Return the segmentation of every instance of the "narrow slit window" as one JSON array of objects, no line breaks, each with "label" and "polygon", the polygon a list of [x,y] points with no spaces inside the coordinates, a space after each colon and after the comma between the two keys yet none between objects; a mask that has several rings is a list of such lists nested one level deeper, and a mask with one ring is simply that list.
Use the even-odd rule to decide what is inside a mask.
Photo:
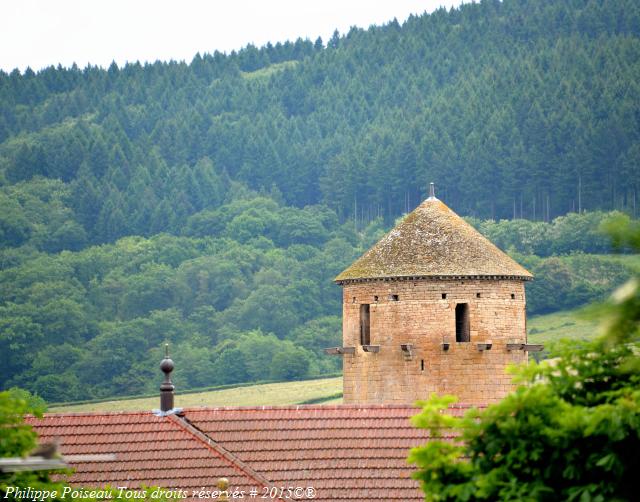
[{"label": "narrow slit window", "polygon": [[424,371],[424,359],[421,359],[421,371]]},{"label": "narrow slit window", "polygon": [[515,299],[515,294],[513,293],[511,293],[511,299]]},{"label": "narrow slit window", "polygon": [[446,293],[442,293],[441,297],[443,298],[441,299],[445,299],[447,298],[447,294]]},{"label": "narrow slit window", "polygon": [[456,320],[456,342],[470,342],[470,326],[469,305],[466,303],[456,304],[455,312]]},{"label": "narrow slit window", "polygon": [[361,304],[360,307],[360,345],[370,345],[370,304]]}]

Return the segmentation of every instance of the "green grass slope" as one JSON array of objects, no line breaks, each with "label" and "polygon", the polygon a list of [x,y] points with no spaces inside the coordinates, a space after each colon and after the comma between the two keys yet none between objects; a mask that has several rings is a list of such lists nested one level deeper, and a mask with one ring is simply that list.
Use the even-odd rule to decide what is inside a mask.
[{"label": "green grass slope", "polygon": [[580,339],[590,339],[594,337],[598,334],[598,324],[596,320],[590,319],[585,315],[583,309],[578,309],[574,310],[557,312],[545,315],[537,316],[528,319],[528,340],[532,343],[541,343],[545,344],[561,338]]},{"label": "green grass slope", "polygon": [[[175,400],[175,405],[182,408],[204,406],[252,406],[275,405],[289,405],[313,402],[341,402],[342,384],[342,376],[324,379],[264,384],[185,394],[178,393]],[[53,407],[48,411],[55,412],[114,411],[127,411],[150,410],[159,408],[159,397],[146,397],[123,400],[108,401]]]}]

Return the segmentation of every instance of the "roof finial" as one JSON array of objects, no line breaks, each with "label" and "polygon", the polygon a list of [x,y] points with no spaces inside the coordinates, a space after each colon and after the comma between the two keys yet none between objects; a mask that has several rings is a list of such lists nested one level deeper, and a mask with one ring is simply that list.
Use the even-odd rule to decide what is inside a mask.
[{"label": "roof finial", "polygon": [[170,375],[174,368],[174,362],[170,359],[168,349],[169,345],[168,342],[165,346],[165,357],[160,364],[160,368],[165,375],[165,379],[160,386],[160,412],[168,412],[174,408],[174,391],[175,387],[171,380]]},{"label": "roof finial", "polygon": [[432,181],[429,185],[429,196],[428,200],[437,200],[435,196],[435,185]]},{"label": "roof finial", "polygon": [[228,479],[223,477],[224,478],[219,478],[216,483],[216,485],[220,493],[220,494],[216,500],[221,501],[228,501],[228,495],[229,481]]}]

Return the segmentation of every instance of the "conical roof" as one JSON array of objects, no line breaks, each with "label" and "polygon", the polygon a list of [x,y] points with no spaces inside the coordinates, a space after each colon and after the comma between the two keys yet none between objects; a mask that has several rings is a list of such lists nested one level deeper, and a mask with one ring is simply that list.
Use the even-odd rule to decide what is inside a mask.
[{"label": "conical roof", "polygon": [[499,249],[441,201],[434,197],[429,197],[394,228],[349,267],[336,277],[335,282],[365,279],[416,277],[508,277],[526,280],[532,279],[532,274]]}]

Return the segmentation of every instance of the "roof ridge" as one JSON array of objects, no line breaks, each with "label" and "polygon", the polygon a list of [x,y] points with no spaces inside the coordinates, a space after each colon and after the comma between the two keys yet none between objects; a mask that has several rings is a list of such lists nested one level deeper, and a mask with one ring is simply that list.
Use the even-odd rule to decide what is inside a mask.
[{"label": "roof ridge", "polygon": [[252,468],[238,457],[219,444],[208,435],[193,424],[184,416],[174,414],[168,416],[168,418],[198,439],[224,459],[231,463],[236,469],[263,486],[269,487],[273,486],[272,482]]},{"label": "roof ridge", "polygon": [[71,417],[76,416],[114,416],[137,415],[147,415],[156,416],[152,412],[145,410],[138,410],[134,411],[133,410],[129,411],[87,411],[65,412],[45,412],[42,417],[63,417],[67,416]]},{"label": "roof ridge", "polygon": [[[182,409],[183,413],[209,411],[282,411],[313,410],[333,411],[337,410],[370,409],[414,409],[419,410],[423,408],[413,403],[399,404],[401,403],[361,403],[359,404],[346,404],[324,405],[320,404],[298,405],[274,405],[252,406],[212,406],[186,407]],[[465,403],[454,403],[448,407],[454,409],[460,408],[465,409],[476,407],[482,407],[485,405],[476,405]]]},{"label": "roof ridge", "polygon": [[343,404],[325,405],[319,404],[297,405],[274,405],[252,406],[211,406],[189,407],[183,408],[183,412],[206,411],[241,411],[261,411],[300,410],[309,410],[313,409],[322,410],[362,409],[402,409],[411,408],[420,409],[420,407],[410,403],[404,404],[399,404],[366,403],[362,404]]},{"label": "roof ridge", "polygon": [[[404,409],[411,408],[420,409],[421,407],[411,403],[362,403],[358,404],[342,404],[324,405],[320,404],[292,405],[273,405],[251,406],[212,406],[184,407],[182,412],[213,411],[269,411],[292,410],[310,410],[314,409],[321,410],[372,409]],[[42,418],[82,417],[83,416],[130,416],[141,415],[156,416],[151,411],[139,410],[137,411],[93,411],[71,412],[48,412],[44,413]],[[449,408],[469,408],[478,406],[465,403],[456,403],[449,406]],[[38,418],[32,415],[27,415],[29,417]]]}]

